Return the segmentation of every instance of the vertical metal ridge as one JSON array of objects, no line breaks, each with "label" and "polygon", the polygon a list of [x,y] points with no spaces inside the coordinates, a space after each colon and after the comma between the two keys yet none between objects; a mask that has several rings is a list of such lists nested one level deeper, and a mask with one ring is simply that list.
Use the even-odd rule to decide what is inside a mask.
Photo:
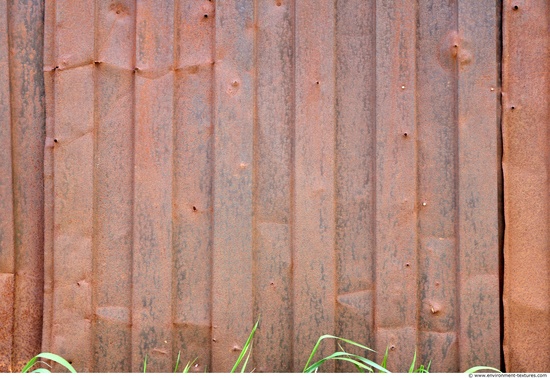
[{"label": "vertical metal ridge", "polygon": [[456,157],[455,150],[456,118],[453,110],[456,106],[456,92],[453,85],[454,77],[453,39],[455,34],[456,3],[443,3],[430,0],[425,0],[418,3],[416,71],[416,109],[418,162],[417,191],[418,217],[417,264],[418,318],[417,357],[421,364],[432,360],[432,369],[450,372],[458,370],[454,360],[457,356],[456,335],[456,277],[456,223],[455,178],[456,171],[453,161]]},{"label": "vertical metal ridge", "polygon": [[[332,0],[332,74],[332,135],[332,175],[331,179],[332,193],[332,216],[330,221],[332,222],[332,259],[333,273],[332,282],[333,288],[332,299],[333,303],[332,310],[332,326],[330,331],[332,335],[336,334],[338,318],[337,300],[339,292],[339,277],[338,266],[339,264],[337,252],[337,219],[338,215],[337,208],[337,201],[338,197],[337,188],[337,163],[338,159],[337,146],[338,118],[337,111],[337,23],[337,4],[338,0]],[[336,372],[336,364],[334,364],[334,372]]]},{"label": "vertical metal ridge", "polygon": [[[334,1],[327,0],[316,3],[297,2],[297,16],[301,24],[297,25],[297,42],[312,48],[298,48],[296,52],[297,70],[296,154],[295,158],[296,176],[296,250],[294,270],[296,274],[295,291],[297,321],[295,339],[298,349],[295,357],[300,366],[307,361],[307,348],[316,342],[320,335],[334,331],[334,222],[334,178],[333,173],[334,145],[334,106],[333,61],[333,53],[334,31]],[[335,350],[335,340],[327,340],[319,349],[320,354]],[[335,369],[332,361],[324,367],[325,372]]]},{"label": "vertical metal ridge", "polygon": [[[258,138],[258,64],[258,32],[259,28],[258,17],[258,0],[252,0],[253,21],[253,37],[252,58],[253,62],[252,75],[252,153],[252,162],[250,163],[252,167],[251,182],[252,211],[251,220],[252,233],[251,238],[251,260],[252,266],[251,283],[252,320],[253,324],[258,320],[261,313],[258,308],[257,298],[258,288],[258,269],[259,269],[257,249],[258,241],[258,228],[257,224],[258,206],[258,145],[259,147]],[[255,366],[256,359],[254,353],[250,352],[252,357],[251,361]]]},{"label": "vertical metal ridge", "polygon": [[45,79],[46,105],[46,132],[45,155],[45,180],[44,184],[45,198],[44,247],[44,301],[42,335],[42,349],[47,350],[52,350],[53,344],[52,336],[53,320],[53,299],[55,287],[54,256],[54,227],[55,221],[54,216],[55,212],[54,187],[54,161],[55,109],[55,88],[57,72],[55,68],[57,59],[56,48],[56,11],[56,0],[45,0],[45,26],[49,29],[50,35],[45,34],[49,41],[45,45],[44,73]]},{"label": "vertical metal ridge", "polygon": [[377,284],[376,288],[377,334],[376,349],[383,350],[390,343],[389,369],[404,369],[414,351],[417,334],[416,322],[417,258],[417,213],[416,192],[417,158],[415,118],[416,114],[415,94],[416,56],[416,13],[414,0],[400,1],[395,7],[378,1],[377,20],[377,72],[377,203],[376,264]]},{"label": "vertical metal ridge", "polygon": [[377,254],[378,247],[377,230],[378,212],[377,208],[378,198],[378,145],[377,141],[378,125],[378,97],[377,93],[378,83],[378,56],[377,52],[378,30],[378,11],[377,0],[371,0],[373,7],[373,31],[374,35],[372,38],[373,64],[372,76],[374,93],[372,97],[373,119],[373,131],[371,141],[373,148],[373,156],[370,168],[372,173],[371,185],[372,195],[371,205],[372,211],[371,215],[372,223],[370,231],[372,235],[372,241],[371,262],[373,266],[372,273],[373,290],[372,303],[372,342],[373,348],[377,348],[378,342],[378,333],[377,300],[378,285],[377,274],[378,259]]},{"label": "vertical metal ridge", "polygon": [[175,325],[177,306],[175,305],[177,297],[176,272],[175,229],[175,224],[174,219],[176,215],[176,185],[177,131],[176,119],[178,107],[177,100],[177,88],[178,84],[176,72],[179,65],[179,40],[178,36],[179,32],[178,23],[177,24],[180,2],[177,0],[173,0],[172,30],[172,73],[173,77],[172,88],[172,123],[171,140],[172,144],[171,159],[171,215],[170,219],[171,237],[170,243],[171,257],[171,265],[170,269],[171,283],[171,298],[170,302],[171,310],[171,331],[170,329],[171,337],[169,349],[171,364],[173,367],[177,334]]},{"label": "vertical metal ridge", "polygon": [[[454,161],[454,180],[455,202],[455,226],[454,230],[456,240],[455,244],[456,264],[455,280],[456,279],[456,305],[455,315],[457,320],[455,326],[457,349],[457,366],[461,368],[461,337],[460,333],[461,325],[461,321],[462,289],[460,264],[461,262],[461,256],[460,251],[461,239],[460,194],[460,142],[459,117],[460,113],[459,72],[459,62],[456,57],[452,66],[453,72],[453,80],[454,100],[453,115],[455,128],[454,139],[454,152],[455,156]],[[455,15],[455,31],[456,35],[455,39],[457,42],[460,35],[460,11],[458,2],[456,0],[454,9]]]},{"label": "vertical metal ridge", "polygon": [[132,130],[131,134],[132,138],[131,144],[133,153],[131,155],[131,170],[132,174],[131,187],[131,223],[130,227],[131,241],[130,249],[131,253],[130,270],[130,301],[129,305],[131,328],[129,334],[130,341],[129,346],[130,364],[130,371],[134,372],[139,371],[139,366],[136,366],[133,356],[133,350],[132,346],[136,342],[132,328],[134,327],[135,321],[135,313],[134,309],[135,301],[134,291],[135,273],[135,253],[136,244],[135,240],[136,198],[136,152],[136,134],[137,130],[136,125],[137,114],[136,109],[137,99],[136,93],[137,51],[137,28],[138,0],[133,0],[134,6],[132,40],[132,51],[133,49],[132,64],[133,69],[131,89],[132,88],[131,96]]},{"label": "vertical metal ridge", "polygon": [[10,141],[11,163],[11,180],[12,224],[12,251],[13,255],[12,272],[14,276],[13,280],[12,303],[13,305],[11,323],[12,328],[11,335],[11,356],[10,360],[11,366],[10,370],[14,368],[15,354],[15,334],[16,328],[15,324],[16,310],[16,287],[17,259],[18,248],[16,242],[16,222],[17,216],[16,212],[15,173],[14,161],[15,156],[14,139],[14,125],[13,92],[12,52],[12,30],[10,19],[12,15],[12,1],[7,1],[6,5],[8,56],[7,55],[8,65],[9,95],[10,121]]},{"label": "vertical metal ridge", "polygon": [[99,114],[98,93],[98,45],[97,41],[98,33],[98,0],[93,0],[93,53],[92,57],[93,105],[92,154],[92,219],[91,252],[91,299],[91,330],[90,349],[91,357],[89,355],[90,371],[96,371],[97,367],[95,364],[95,356],[97,329],[97,293],[98,287],[97,282],[98,248],[98,192],[97,194],[98,185],[97,181],[98,153]]},{"label": "vertical metal ridge", "polygon": [[[44,112],[44,80],[42,76],[42,62],[44,43],[43,25],[44,11],[42,2],[30,4],[20,1],[11,1],[7,4],[8,24],[7,30],[9,51],[8,58],[9,69],[10,111],[14,239],[14,317],[12,366],[18,371],[40,348],[40,336],[43,317],[43,278],[44,216],[43,165],[44,161],[43,148],[45,139]],[[28,306],[27,301],[33,305]]]},{"label": "vertical metal ridge", "polygon": [[500,321],[500,358],[501,362],[499,370],[506,372],[504,345],[505,322],[504,311],[504,233],[505,229],[504,206],[504,182],[502,160],[504,147],[503,142],[503,126],[504,110],[502,100],[503,58],[504,39],[503,28],[503,20],[504,16],[503,1],[497,2],[496,13],[496,17],[498,20],[497,58],[498,62],[498,75],[496,88],[497,92],[497,113],[498,133],[497,137],[498,153],[498,164],[497,168],[498,174],[498,211],[499,233],[499,295],[500,299],[499,303]]},{"label": "vertical metal ridge", "polygon": [[210,311],[209,318],[210,316],[209,344],[208,348],[209,352],[209,359],[211,363],[210,371],[213,372],[213,366],[214,350],[213,352],[214,335],[213,330],[214,326],[214,311],[213,307],[214,301],[214,266],[215,262],[214,253],[214,242],[216,223],[215,201],[216,197],[216,187],[215,183],[216,171],[216,143],[215,138],[218,120],[217,107],[219,100],[217,91],[218,73],[218,59],[217,38],[218,16],[218,0],[212,0],[214,3],[215,22],[213,24],[213,30],[211,38],[212,46],[211,45],[212,63],[211,90],[211,122],[212,136],[210,142],[211,153],[210,168],[210,219],[211,225],[209,234],[210,242],[209,250],[210,252],[210,265],[211,269],[210,282],[210,292],[209,299]]},{"label": "vertical metal ridge", "polygon": [[414,53],[413,51],[414,61],[413,74],[412,76],[414,92],[413,118],[414,128],[414,159],[415,191],[414,222],[415,228],[414,232],[415,236],[414,246],[415,250],[415,273],[416,281],[414,298],[416,299],[416,318],[414,323],[415,329],[415,342],[414,349],[416,353],[419,348],[420,332],[420,314],[422,308],[420,298],[420,294],[421,290],[418,284],[420,276],[420,253],[419,222],[420,218],[419,214],[420,192],[419,157],[419,140],[418,103],[418,88],[417,84],[418,80],[418,62],[419,16],[419,0],[414,0],[413,4],[414,6]]},{"label": "vertical metal ridge", "polygon": [[[291,107],[291,113],[290,138],[291,142],[289,165],[290,178],[289,182],[290,186],[290,191],[289,200],[290,204],[289,208],[290,214],[289,220],[290,244],[290,252],[291,270],[289,286],[290,288],[289,292],[292,315],[292,322],[290,330],[290,355],[295,356],[296,322],[295,274],[296,240],[296,232],[295,228],[296,220],[296,171],[295,167],[296,155],[296,86],[296,75],[297,25],[297,20],[296,1],[291,1],[291,47],[292,51],[291,60],[291,77],[290,81],[291,93],[290,97]],[[291,357],[290,366],[290,370],[295,373],[298,367],[295,364],[295,359]]]},{"label": "vertical metal ridge", "polygon": [[[460,330],[460,369],[464,370],[472,365],[500,366],[499,286],[498,183],[498,154],[497,139],[498,129],[496,112],[498,108],[495,88],[498,83],[497,41],[497,1],[474,1],[466,0],[458,3],[458,20],[459,35],[457,57],[458,62],[459,124],[458,144],[459,154],[459,192],[460,262],[461,279],[460,284],[461,299]],[[471,331],[474,325],[480,330],[477,334]]]}]

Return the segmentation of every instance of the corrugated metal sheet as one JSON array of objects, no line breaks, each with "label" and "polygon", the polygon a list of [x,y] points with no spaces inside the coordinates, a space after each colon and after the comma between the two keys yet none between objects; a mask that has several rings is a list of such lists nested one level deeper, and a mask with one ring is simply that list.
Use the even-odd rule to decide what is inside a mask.
[{"label": "corrugated metal sheet", "polygon": [[0,372],[18,370],[34,355],[40,351],[42,319],[43,257],[43,161],[44,129],[44,89],[42,73],[43,31],[43,3],[14,0],[0,3],[0,143],[2,147],[0,151]]},{"label": "corrugated metal sheet", "polygon": [[550,5],[546,0],[533,1],[505,1],[503,7],[504,22],[503,29],[503,133],[504,203],[506,226],[504,253],[504,350],[506,366],[509,371],[550,371],[550,234],[548,228],[550,210],[548,172],[550,163],[548,126],[550,121]]},{"label": "corrugated metal sheet", "polygon": [[[350,0],[290,1],[286,0],[160,1],[155,2],[46,0],[46,80],[48,117],[46,161],[46,302],[43,348],[67,357],[79,371],[139,371],[147,354],[149,371],[170,371],[179,350],[186,360],[199,357],[197,370],[229,371],[256,318],[262,316],[252,364],[259,372],[300,370],[317,338],[325,332],[355,339],[381,351],[390,346],[389,368],[403,371],[416,351],[438,371],[458,371],[477,364],[500,366],[498,184],[499,96],[499,9],[494,1],[465,0],[446,2],[422,0],[378,1]],[[328,342],[321,350],[326,354],[337,346]]]},{"label": "corrugated metal sheet", "polygon": [[[235,0],[111,1],[46,0],[45,49],[43,54],[42,1],[11,1],[0,6],[0,123],[0,293],[0,370],[17,369],[41,348],[67,357],[79,371],[138,371],[147,355],[149,371],[170,371],[180,350],[185,359],[199,358],[196,370],[228,371],[255,321],[261,315],[252,364],[259,371],[299,371],[320,334],[331,333],[357,340],[382,352],[390,346],[390,370],[405,370],[416,349],[422,361],[432,360],[433,371],[458,371],[477,364],[500,366],[499,263],[499,85],[500,5],[492,1]],[[505,353],[509,370],[548,370],[548,290],[546,249],[544,179],[547,158],[543,127],[546,114],[546,65],[548,13],[547,3],[504,3],[504,155],[506,222]],[[540,345],[544,352],[526,356],[528,343]],[[327,365],[327,371],[350,369],[344,365]],[[326,343],[321,352],[331,352],[337,345]],[[543,269],[533,285],[531,271]]]}]

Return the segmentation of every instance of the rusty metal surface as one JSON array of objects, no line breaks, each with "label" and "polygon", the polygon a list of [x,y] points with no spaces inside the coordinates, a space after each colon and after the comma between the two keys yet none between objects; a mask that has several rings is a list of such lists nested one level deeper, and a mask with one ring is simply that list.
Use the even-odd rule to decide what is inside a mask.
[{"label": "rusty metal surface", "polygon": [[43,273],[43,165],[44,127],[44,89],[42,71],[43,39],[43,3],[39,1],[10,1],[0,4],[0,141],[2,148],[0,161],[0,371],[18,371],[32,356],[40,351],[42,322]]},{"label": "rusty metal surface", "polygon": [[[262,316],[251,365],[259,371],[300,371],[316,339],[324,333],[338,334],[383,351],[390,346],[389,368],[405,371],[416,349],[422,361],[433,360],[433,371],[459,371],[478,364],[500,366],[498,183],[499,155],[498,62],[499,8],[494,1],[270,0],[79,1],[46,0],[44,71],[47,110],[44,188],[44,309],[42,349],[63,355],[80,371],[139,371],[147,355],[148,371],[170,371],[180,350],[185,361],[199,356],[195,370],[229,371],[256,318]],[[35,214],[33,209],[12,210],[12,160],[19,156],[2,151],[0,186],[2,213],[15,215],[1,218],[0,290],[13,293],[14,258],[20,252],[9,243],[18,214]],[[16,153],[21,142],[2,126],[0,139]],[[13,98],[14,87],[3,69],[0,96]],[[0,331],[9,338],[10,300],[0,306],[0,316],[9,316]],[[2,125],[15,113],[1,101]],[[0,63],[7,65],[7,50],[1,42]],[[343,364],[326,365],[326,371],[350,369]],[[337,346],[327,342],[320,351],[327,354]],[[29,221],[43,222],[40,212]]]},{"label": "rusty metal surface", "polygon": [[502,97],[503,125],[504,208],[506,224],[504,251],[504,354],[507,370],[515,372],[535,371],[550,372],[550,256],[549,252],[550,236],[548,225],[550,211],[548,173],[550,158],[548,125],[550,120],[550,5],[547,1],[503,1],[503,92]]}]

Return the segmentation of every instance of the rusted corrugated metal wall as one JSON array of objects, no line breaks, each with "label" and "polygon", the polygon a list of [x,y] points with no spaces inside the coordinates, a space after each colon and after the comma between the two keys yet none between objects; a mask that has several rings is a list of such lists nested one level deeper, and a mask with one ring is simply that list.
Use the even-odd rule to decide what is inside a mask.
[{"label": "rusted corrugated metal wall", "polygon": [[515,1],[505,0],[503,8],[503,136],[504,204],[506,224],[504,252],[505,263],[504,282],[504,348],[505,360],[508,371],[550,371],[550,234],[548,226],[550,220],[549,181],[550,156],[549,152],[550,98],[550,3],[544,0],[532,1]]},{"label": "rusted corrugated metal wall", "polygon": [[[179,350],[186,360],[199,357],[197,370],[228,371],[256,318],[262,316],[252,364],[258,371],[299,371],[318,336],[328,332],[351,338],[383,351],[390,345],[390,369],[403,370],[409,364],[416,347],[423,362],[432,359],[434,371],[458,371],[475,364],[500,365],[499,278],[499,3],[492,1],[275,0],[161,1],[163,2],[46,0],[46,48],[43,54],[43,2],[12,0],[0,6],[1,118],[0,199],[0,371],[15,369],[41,349],[63,354],[81,371],[138,371],[148,354],[148,370],[169,371]],[[503,111],[506,238],[504,305],[506,366],[508,371],[549,370],[547,218],[547,154],[549,9],[547,2],[504,2]],[[43,76],[46,80],[47,136],[44,141]],[[328,342],[321,352],[327,353],[336,347]]]},{"label": "rusted corrugated metal wall", "polygon": [[43,256],[43,158],[45,129],[44,124],[44,88],[42,71],[43,31],[43,5],[39,2],[13,0],[0,2],[0,223],[0,372],[18,370],[32,357],[40,351],[42,322]]},{"label": "rusted corrugated metal wall", "polygon": [[[351,338],[383,351],[390,346],[389,369],[404,370],[410,363],[416,347],[422,361],[431,360],[434,371],[458,371],[477,364],[500,366],[498,183],[499,100],[499,8],[496,1],[375,0],[246,0],[86,1],[47,0],[45,70],[47,98],[45,304],[43,349],[66,356],[79,371],[137,371],[145,358],[150,371],[170,371],[180,350],[185,359],[199,358],[197,370],[229,371],[254,322],[261,315],[252,364],[258,371],[300,370],[319,335],[329,333]],[[337,347],[328,341],[320,350],[326,354]]]}]

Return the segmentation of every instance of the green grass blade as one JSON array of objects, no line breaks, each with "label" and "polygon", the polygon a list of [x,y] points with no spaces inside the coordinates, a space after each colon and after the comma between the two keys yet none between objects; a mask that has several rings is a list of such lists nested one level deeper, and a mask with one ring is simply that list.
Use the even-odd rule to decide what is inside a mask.
[{"label": "green grass blade", "polygon": [[241,373],[245,373],[245,370],[249,360],[251,354],[252,348],[252,343],[250,347],[250,352],[248,353],[246,358],[243,364],[241,371]]},{"label": "green grass blade", "polygon": [[413,373],[415,369],[416,361],[416,350],[415,350],[412,363],[409,369],[409,373]]},{"label": "green grass blade", "polygon": [[350,340],[331,335],[326,334],[321,336],[313,348],[312,352],[311,352],[309,357],[303,370],[304,373],[310,366],[311,362],[313,359],[321,343],[324,339],[333,339],[341,341],[346,343],[350,345],[356,346],[362,349],[370,351],[375,352],[375,351],[363,345]]},{"label": "green grass blade", "polygon": [[488,370],[495,371],[501,373],[502,373],[501,371],[495,368],[486,366],[475,366],[465,371],[465,374],[470,374],[475,373],[482,370]]},{"label": "green grass blade", "polygon": [[143,369],[143,373],[146,373],[147,363],[147,355],[146,355],[144,360]]},{"label": "green grass blade", "polygon": [[197,361],[198,357],[194,359],[194,360],[187,363],[182,372],[183,373],[188,373],[193,364]]},{"label": "green grass blade", "polygon": [[378,364],[364,357],[360,356],[350,353],[338,351],[312,364],[306,369],[304,369],[304,373],[312,372],[317,369],[323,364],[327,361],[332,360],[340,360],[344,359],[346,361],[351,362],[350,359],[354,361],[353,364],[357,367],[359,367],[370,372],[374,372],[373,368],[378,370],[379,372],[388,373],[390,372]]},{"label": "green grass blade", "polygon": [[39,368],[34,370],[30,373],[51,373],[51,371],[45,368]]},{"label": "green grass blade", "polygon": [[231,370],[231,373],[234,373],[237,369],[244,357],[247,353],[250,347],[253,338],[259,324],[260,319],[258,319],[253,328],[245,344],[242,349],[240,354],[237,359],[237,360]]},{"label": "green grass blade", "polygon": [[354,356],[358,359],[364,363],[378,370],[379,372],[384,373],[391,373],[386,368],[378,364],[373,361],[361,356]]},{"label": "green grass blade", "polygon": [[34,356],[36,357],[31,358],[28,362],[23,368],[21,372],[22,373],[28,373],[29,371],[32,367],[37,361],[39,357],[38,356]]},{"label": "green grass blade", "polygon": [[304,372],[311,372],[317,369],[323,364],[327,361],[330,360],[336,359],[340,357],[349,357],[353,356],[349,353],[340,351],[337,351],[330,355],[319,360],[307,367],[307,369],[304,369]]},{"label": "green grass blade", "polygon": [[346,361],[352,364],[361,371],[365,371],[374,372],[371,368],[364,364],[359,361],[355,360],[354,358],[342,356],[335,356],[337,357],[331,356],[316,362],[309,367],[304,373],[312,373],[316,372],[321,365],[327,361],[332,360]]},{"label": "green grass blade", "polygon": [[381,365],[383,368],[387,368],[387,363],[389,351],[389,348],[387,347],[382,361]]},{"label": "green grass blade", "polygon": [[176,373],[178,369],[180,361],[181,350],[180,352],[179,350],[178,354],[174,370],[174,373]]},{"label": "green grass blade", "polygon": [[72,373],[76,373],[76,371],[69,362],[62,357],[52,353],[44,352],[37,355],[30,360],[25,366],[22,371],[22,373],[28,373],[31,368],[38,360],[40,358],[48,359],[58,363],[59,364],[64,367]]}]

